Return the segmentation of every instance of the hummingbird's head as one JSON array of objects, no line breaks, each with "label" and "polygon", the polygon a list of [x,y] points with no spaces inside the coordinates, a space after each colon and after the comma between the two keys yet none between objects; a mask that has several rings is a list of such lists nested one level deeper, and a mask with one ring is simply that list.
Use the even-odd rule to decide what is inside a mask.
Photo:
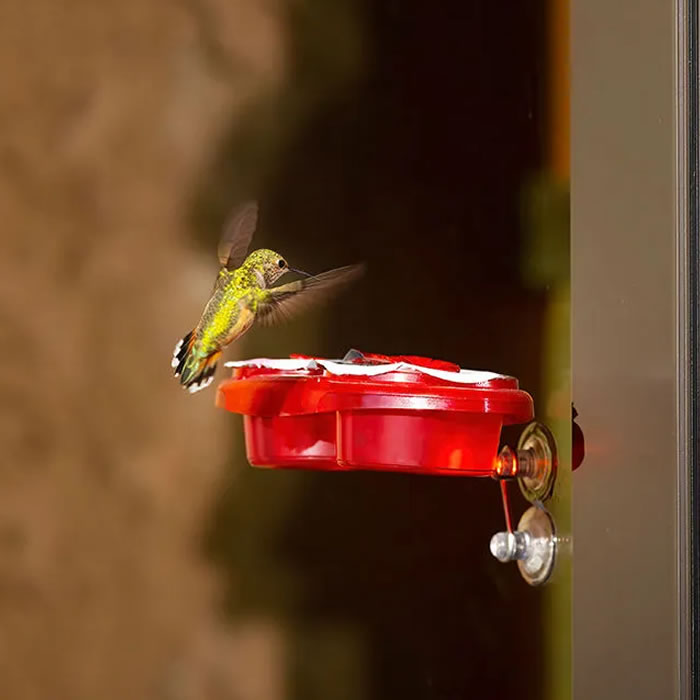
[{"label": "hummingbird's head", "polygon": [[247,261],[255,271],[264,281],[266,287],[271,285],[284,274],[289,271],[289,267],[285,259],[280,255],[274,251],[267,249],[259,249],[250,254]]}]

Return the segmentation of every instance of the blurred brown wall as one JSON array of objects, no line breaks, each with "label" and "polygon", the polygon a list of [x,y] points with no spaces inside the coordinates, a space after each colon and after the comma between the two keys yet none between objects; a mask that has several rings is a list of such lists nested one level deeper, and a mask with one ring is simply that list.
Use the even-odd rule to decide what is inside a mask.
[{"label": "blurred brown wall", "polygon": [[214,612],[215,583],[197,551],[197,535],[230,439],[209,395],[182,400],[169,375],[169,357],[176,338],[197,315],[214,270],[212,257],[193,249],[185,225],[190,192],[220,133],[251,100],[258,99],[280,79],[285,39],[277,4],[246,0],[230,3],[7,1],[0,12],[0,198],[2,254],[0,281],[0,446],[0,696],[5,700],[235,697],[280,698],[274,667],[255,671],[255,660],[277,654],[277,638],[264,623],[225,631]]}]

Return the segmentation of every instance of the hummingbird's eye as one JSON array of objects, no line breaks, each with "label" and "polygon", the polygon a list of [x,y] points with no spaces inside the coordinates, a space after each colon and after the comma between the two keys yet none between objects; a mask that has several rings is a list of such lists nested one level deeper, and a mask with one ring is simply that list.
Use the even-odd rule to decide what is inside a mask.
[{"label": "hummingbird's eye", "polygon": [[286,267],[286,261],[282,259],[280,259],[279,261],[278,259],[278,264],[279,268],[283,268]]}]

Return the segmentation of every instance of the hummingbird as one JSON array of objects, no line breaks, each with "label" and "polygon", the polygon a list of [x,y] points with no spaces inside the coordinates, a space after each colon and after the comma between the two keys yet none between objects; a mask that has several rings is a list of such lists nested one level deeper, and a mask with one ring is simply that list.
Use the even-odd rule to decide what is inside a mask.
[{"label": "hummingbird", "polygon": [[[247,332],[255,322],[264,325],[273,325],[291,318],[317,302],[322,301],[357,278],[363,272],[363,265],[349,265],[313,276],[289,266],[285,258],[276,252],[268,249],[259,249],[247,254],[258,220],[258,206],[256,202],[249,202],[234,210],[224,227],[217,251],[221,267],[217,275],[212,293],[195,328],[186,334],[176,345],[171,364],[182,386],[191,393],[204,389],[211,383],[220,357],[224,348]],[[274,283],[289,271],[301,275],[302,279],[274,287]]]}]

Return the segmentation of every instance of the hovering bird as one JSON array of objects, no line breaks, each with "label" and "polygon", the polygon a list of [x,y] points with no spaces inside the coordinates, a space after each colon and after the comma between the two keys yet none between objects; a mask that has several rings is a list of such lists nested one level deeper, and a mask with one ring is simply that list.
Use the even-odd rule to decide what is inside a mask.
[{"label": "hovering bird", "polygon": [[[218,248],[218,256],[222,267],[217,276],[212,294],[196,327],[176,344],[171,365],[182,386],[191,393],[205,388],[211,383],[223,348],[243,335],[256,321],[264,325],[271,325],[294,316],[316,302],[321,301],[359,276],[363,270],[363,265],[352,265],[336,269],[314,276],[290,267],[284,257],[270,249],[260,249],[246,254],[257,225],[258,213],[257,203],[249,202],[234,211],[224,229]],[[271,286],[288,271],[302,275],[303,279],[275,287]]]}]

